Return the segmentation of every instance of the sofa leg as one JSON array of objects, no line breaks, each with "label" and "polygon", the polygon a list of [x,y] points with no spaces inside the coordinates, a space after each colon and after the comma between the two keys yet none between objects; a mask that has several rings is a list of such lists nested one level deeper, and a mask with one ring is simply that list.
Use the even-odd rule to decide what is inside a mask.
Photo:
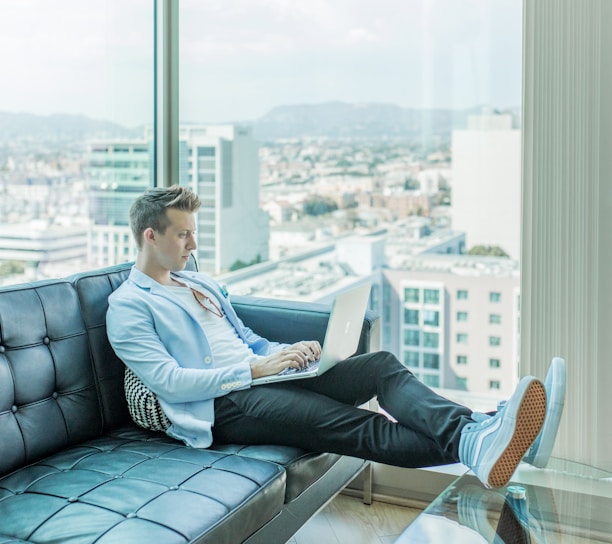
[{"label": "sofa leg", "polygon": [[372,480],[373,470],[372,463],[368,462],[363,472],[364,477],[363,484],[363,503],[368,505],[372,505]]}]

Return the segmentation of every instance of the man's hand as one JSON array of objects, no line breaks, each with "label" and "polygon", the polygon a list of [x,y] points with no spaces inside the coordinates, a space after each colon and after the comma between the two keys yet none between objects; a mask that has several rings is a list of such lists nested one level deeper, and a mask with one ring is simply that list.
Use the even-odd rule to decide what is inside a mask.
[{"label": "man's hand", "polygon": [[298,369],[305,368],[309,363],[318,359],[321,353],[321,347],[318,341],[302,341],[288,347],[267,357],[258,360],[251,363],[251,375],[253,379],[264,376],[277,374],[287,368],[294,368]]}]

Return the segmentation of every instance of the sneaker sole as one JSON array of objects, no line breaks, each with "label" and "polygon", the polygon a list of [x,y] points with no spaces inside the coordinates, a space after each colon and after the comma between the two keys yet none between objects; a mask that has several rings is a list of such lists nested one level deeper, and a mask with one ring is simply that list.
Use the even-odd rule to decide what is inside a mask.
[{"label": "sneaker sole", "polygon": [[496,488],[505,486],[511,478],[524,455],[540,432],[543,424],[546,412],[546,391],[541,381],[533,381],[526,389],[517,412],[513,435],[504,451],[495,463],[489,473],[488,480],[489,485]]},{"label": "sneaker sole", "polygon": [[545,468],[551,455],[563,410],[566,387],[566,371],[565,362],[563,359],[555,357],[551,362],[552,382],[550,389],[550,396],[547,400],[548,407],[544,425],[543,425],[537,446],[534,443],[525,457],[525,461],[538,468]]}]

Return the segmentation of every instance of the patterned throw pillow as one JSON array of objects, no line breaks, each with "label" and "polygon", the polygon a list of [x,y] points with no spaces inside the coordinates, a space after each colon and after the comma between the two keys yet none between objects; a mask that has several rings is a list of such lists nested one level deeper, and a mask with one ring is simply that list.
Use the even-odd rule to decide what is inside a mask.
[{"label": "patterned throw pillow", "polygon": [[171,423],[163,411],[157,398],[154,394],[130,369],[126,367],[125,372],[124,385],[126,398],[130,415],[135,422],[140,426],[146,429],[156,431],[165,431],[170,427]]}]

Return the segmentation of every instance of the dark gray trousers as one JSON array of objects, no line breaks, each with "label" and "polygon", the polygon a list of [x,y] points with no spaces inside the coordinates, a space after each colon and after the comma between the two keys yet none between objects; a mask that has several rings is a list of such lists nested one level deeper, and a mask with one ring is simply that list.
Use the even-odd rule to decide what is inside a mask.
[{"label": "dark gray trousers", "polygon": [[[278,444],[299,447],[310,451],[335,453],[357,457],[396,466],[416,468],[458,462],[458,447],[461,430],[471,419],[471,410],[442,397],[423,384],[389,352],[377,352],[353,357],[340,363],[320,377],[259,386],[240,391],[236,391],[215,400],[215,419],[213,434],[215,441],[226,443],[255,444]],[[379,404],[395,421],[384,415],[357,407],[376,396]]]}]

